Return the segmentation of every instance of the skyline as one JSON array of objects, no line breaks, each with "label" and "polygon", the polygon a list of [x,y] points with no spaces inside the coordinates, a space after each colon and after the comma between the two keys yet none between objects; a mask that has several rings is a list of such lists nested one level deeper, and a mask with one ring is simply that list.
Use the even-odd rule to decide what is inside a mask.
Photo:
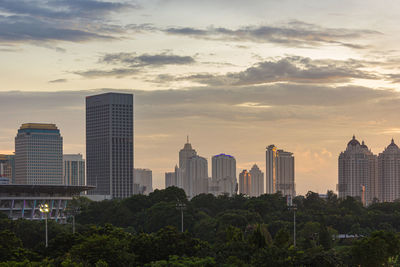
[{"label": "skyline", "polygon": [[397,48],[400,38],[398,27],[400,3],[392,1],[252,1],[250,5],[241,1],[183,1],[179,0],[159,1],[102,1],[92,0],[70,1],[21,1],[1,0],[0,5],[0,47],[2,76],[0,86],[0,111],[3,117],[0,132],[0,153],[13,153],[16,130],[24,122],[44,122],[55,123],[60,127],[64,140],[65,153],[85,153],[84,130],[85,125],[84,100],[86,96],[112,91],[135,94],[135,166],[152,169],[155,188],[163,188],[165,172],[169,172],[178,162],[177,153],[184,143],[187,134],[200,155],[206,155],[209,161],[212,155],[225,153],[236,156],[238,173],[256,163],[265,173],[265,147],[272,143],[294,153],[296,160],[296,186],[298,194],[304,194],[309,190],[324,193],[329,189],[336,191],[337,177],[337,157],[353,134],[362,138],[376,155],[389,145],[391,137],[399,141],[400,121],[397,115],[400,103],[398,62],[400,58],[400,52]]}]

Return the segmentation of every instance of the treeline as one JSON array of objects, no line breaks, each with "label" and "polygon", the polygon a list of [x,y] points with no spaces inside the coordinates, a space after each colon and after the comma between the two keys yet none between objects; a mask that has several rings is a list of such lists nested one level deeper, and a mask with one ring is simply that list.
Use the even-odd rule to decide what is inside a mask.
[{"label": "treeline", "polygon": [[[376,203],[368,207],[363,207],[361,203],[353,198],[340,199],[332,192],[328,192],[326,199],[320,198],[318,194],[310,192],[305,196],[298,196],[292,202],[297,205],[296,218],[297,241],[295,248],[293,237],[293,211],[287,207],[285,198],[279,194],[265,195],[255,198],[250,198],[240,195],[234,197],[205,195],[200,195],[188,201],[183,190],[175,187],[170,187],[164,190],[157,190],[148,196],[138,195],[122,200],[107,200],[100,202],[93,202],[83,197],[70,202],[72,210],[79,208],[80,212],[76,217],[76,233],[72,234],[71,224],[61,225],[49,220],[49,248],[44,247],[44,221],[37,222],[22,220],[12,221],[4,217],[0,219],[0,266],[400,266],[400,235],[400,203]],[[184,217],[184,233],[180,233],[181,225],[181,212],[176,208],[178,203],[185,204]],[[348,234],[350,238],[340,239],[341,234]]]}]

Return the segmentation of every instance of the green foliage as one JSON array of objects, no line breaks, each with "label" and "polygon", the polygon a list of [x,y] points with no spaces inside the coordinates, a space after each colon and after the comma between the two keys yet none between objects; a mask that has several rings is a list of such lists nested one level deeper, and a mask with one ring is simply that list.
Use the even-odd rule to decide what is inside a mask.
[{"label": "green foliage", "polygon": [[[76,217],[77,234],[72,234],[71,226],[49,221],[49,248],[44,247],[44,221],[10,220],[0,215],[0,266],[141,266],[400,266],[400,238],[397,233],[400,229],[400,202],[390,203],[375,203],[366,208],[355,198],[338,199],[334,192],[327,192],[327,199],[320,198],[318,194],[310,192],[303,196],[296,196],[293,201],[297,206],[296,218],[297,246],[293,247],[293,212],[287,208],[285,199],[280,193],[249,198],[242,195],[216,197],[210,194],[203,194],[188,200],[183,190],[175,187],[171,187],[164,190],[156,190],[148,196],[137,195],[121,200],[109,200],[94,202],[82,197],[75,199],[69,203],[69,209],[80,210]],[[176,203],[185,203],[184,218],[184,233],[180,233],[181,223],[181,213],[176,207]],[[338,239],[338,234],[353,234],[352,238]]]}]

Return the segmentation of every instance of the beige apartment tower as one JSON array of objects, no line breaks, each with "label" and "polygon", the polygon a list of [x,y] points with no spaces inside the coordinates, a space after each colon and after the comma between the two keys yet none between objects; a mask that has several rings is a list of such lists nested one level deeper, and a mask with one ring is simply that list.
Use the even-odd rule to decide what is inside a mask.
[{"label": "beige apartment tower", "polygon": [[372,203],[373,199],[378,197],[378,179],[377,157],[368,148],[363,141],[361,145],[354,135],[352,139],[348,142],[346,150],[339,155],[338,162],[338,192],[340,198],[346,198],[347,196],[356,197],[360,199],[364,205],[368,205]]},{"label": "beige apartment tower", "polygon": [[278,192],[280,192],[285,196],[289,195],[293,197],[296,195],[295,190],[295,173],[294,158],[293,153],[282,150],[277,149],[276,145],[269,145],[266,150],[266,193],[271,194]]}]

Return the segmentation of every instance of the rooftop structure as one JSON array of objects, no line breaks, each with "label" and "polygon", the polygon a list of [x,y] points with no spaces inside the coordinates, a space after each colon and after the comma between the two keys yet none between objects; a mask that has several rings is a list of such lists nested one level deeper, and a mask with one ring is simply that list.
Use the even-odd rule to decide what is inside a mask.
[{"label": "rooftop structure", "polygon": [[18,219],[39,220],[43,219],[43,215],[39,210],[39,204],[48,204],[50,209],[49,218],[61,222],[65,222],[67,214],[65,212],[68,201],[73,199],[73,197],[77,196],[84,191],[92,190],[95,187],[89,186],[75,186],[53,185],[32,185],[10,184],[0,184],[0,211],[6,213],[10,219]]}]

